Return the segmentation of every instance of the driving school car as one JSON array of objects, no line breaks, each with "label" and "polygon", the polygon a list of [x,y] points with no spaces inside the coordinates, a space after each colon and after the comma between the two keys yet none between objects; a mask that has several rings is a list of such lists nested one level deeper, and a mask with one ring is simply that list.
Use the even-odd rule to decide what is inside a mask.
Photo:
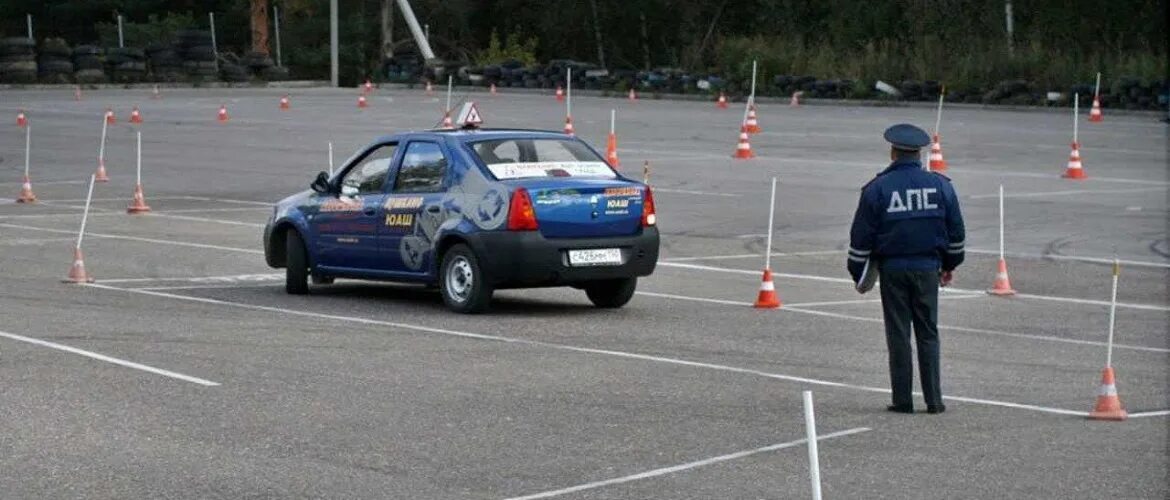
[{"label": "driving school car", "polygon": [[315,285],[327,285],[339,277],[417,283],[436,286],[449,309],[469,314],[488,309],[494,289],[567,286],[583,289],[594,306],[613,309],[625,305],[634,294],[638,278],[652,274],[660,251],[654,200],[650,187],[617,174],[589,145],[574,137],[549,131],[465,129],[405,133],[382,137],[353,155],[332,177],[322,171],[309,189],[278,202],[264,230],[265,257],[269,266],[286,269],[286,291],[291,294],[308,294],[310,278]]}]

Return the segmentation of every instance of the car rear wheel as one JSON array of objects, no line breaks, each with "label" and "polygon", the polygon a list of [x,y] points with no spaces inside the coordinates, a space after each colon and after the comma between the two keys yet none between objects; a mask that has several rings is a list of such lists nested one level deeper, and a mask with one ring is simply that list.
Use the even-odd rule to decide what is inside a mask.
[{"label": "car rear wheel", "polygon": [[587,283],[583,287],[590,301],[598,308],[620,308],[627,304],[633,296],[636,289],[637,278],[625,278]]},{"label": "car rear wheel", "polygon": [[287,294],[302,295],[308,293],[308,276],[309,276],[307,251],[302,238],[296,230],[289,230],[286,239],[286,290]]},{"label": "car rear wheel", "polygon": [[454,246],[445,253],[443,257],[439,282],[440,292],[447,307],[456,312],[468,314],[480,313],[486,311],[490,303],[493,290],[486,280],[476,257],[470,248],[463,244],[459,244]]}]

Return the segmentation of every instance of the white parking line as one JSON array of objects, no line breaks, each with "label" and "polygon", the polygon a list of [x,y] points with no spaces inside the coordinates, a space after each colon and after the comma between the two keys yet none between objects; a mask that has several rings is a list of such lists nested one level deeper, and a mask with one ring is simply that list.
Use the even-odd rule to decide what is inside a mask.
[{"label": "white parking line", "polygon": [[[264,227],[265,224],[244,222],[224,219],[217,219],[179,215],[172,215],[171,212],[179,212],[179,210],[165,212],[146,212],[137,215],[140,216],[147,216],[202,222],[251,227]],[[123,216],[127,214],[122,210],[95,209],[91,207],[91,215],[105,216],[112,215],[116,215]],[[68,205],[56,203],[46,203],[46,205],[55,207],[68,208],[78,210],[84,210],[84,206]]]},{"label": "white parking line", "polygon": [[[1014,252],[1007,252],[1006,257],[1062,261],[1071,261],[1095,263],[1112,265],[1114,261],[1113,258],[1082,256],[1077,256],[1050,254],[1037,255]],[[1143,267],[1159,268],[1170,269],[1170,263],[1163,262],[1143,261],[1124,259],[1117,260],[1122,266]],[[982,255],[990,255],[999,256],[998,250],[967,248],[966,253]]]},{"label": "white parking line", "polygon": [[[1164,187],[1155,187],[1151,188],[1142,188],[1102,190],[1089,190],[1085,189],[1077,190],[1052,191],[1044,192],[1029,192],[1005,194],[1003,198],[1029,198],[1059,196],[1067,196],[1101,194],[1120,194],[1150,192],[1165,192],[1170,188]],[[1000,194],[987,194],[966,196],[970,199],[978,199],[997,198]]]},{"label": "white parking line", "polygon": [[1130,413],[1128,416],[1131,418],[1138,418],[1160,416],[1165,416],[1170,415],[1170,410],[1159,410],[1157,411],[1153,411],[1134,413]]},{"label": "white parking line", "polygon": [[[582,484],[565,488],[510,498],[505,500],[533,500],[558,496],[566,494],[660,476],[759,454],[808,444],[808,439],[796,440],[718,456],[674,466],[656,469],[626,476]],[[866,432],[873,429],[863,427],[846,430],[817,436],[816,442]]]},{"label": "white parking line", "polygon": [[702,191],[677,189],[669,188],[653,187],[653,191],[656,193],[662,192],[663,193],[672,193],[696,195],[723,197],[731,197],[736,198],[741,197],[744,195],[732,193],[726,193]]},{"label": "white parking line", "polygon": [[[663,262],[682,262],[708,260],[737,259],[756,258],[763,259],[764,255],[762,253],[754,254],[741,254],[702,256],[683,257],[660,259],[660,264]],[[837,255],[846,256],[845,250],[819,250],[817,251],[777,252],[772,253],[772,257],[816,256],[831,255]],[[740,238],[751,237],[762,237],[767,235],[762,234],[760,235],[741,235]]]},{"label": "white parking line", "polygon": [[[197,248],[220,250],[263,255],[263,250],[247,249],[207,244],[183,242],[172,240],[163,240],[122,235],[90,232],[85,232],[86,236],[108,239],[112,239],[150,243]],[[61,230],[5,223],[0,223],[0,227],[5,227],[58,234],[74,234],[74,231]]]},{"label": "white parking line", "polygon": [[[585,347],[437,328],[428,326],[306,311],[176,294],[164,292],[115,287],[101,284],[86,284],[87,287],[215,305],[280,314],[286,316],[298,316],[369,325],[384,326],[419,332],[437,334],[463,338],[537,346],[570,352],[585,353],[639,360],[749,375],[783,381],[889,395],[890,389],[767,372],[759,370],[645,354]],[[1087,416],[1088,412],[994,400],[956,396],[944,396],[944,399],[991,406],[1026,410],[1059,415]]]},{"label": "white parking line", "polygon": [[221,384],[204,379],[125,360],[81,349],[52,342],[0,331],[1,337],[59,350],[134,369],[206,386],[218,386]]}]

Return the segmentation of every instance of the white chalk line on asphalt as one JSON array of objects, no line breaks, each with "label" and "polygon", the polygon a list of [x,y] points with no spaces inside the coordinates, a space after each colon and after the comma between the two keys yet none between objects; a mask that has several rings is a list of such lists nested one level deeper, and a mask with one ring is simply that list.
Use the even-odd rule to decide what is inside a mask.
[{"label": "white chalk line on asphalt", "polygon": [[[90,232],[85,232],[86,236],[99,238],[132,241],[177,246],[228,251],[263,255],[263,250],[247,249],[207,244],[184,242],[172,240],[163,240],[114,234]],[[0,223],[0,227],[46,232],[56,234],[76,234],[75,231],[54,229],[6,223]]]},{"label": "white chalk line on asphalt", "polygon": [[[1086,189],[1055,191],[1012,193],[1003,195],[1005,199],[1047,197],[1084,195],[1101,194],[1124,194],[1150,192],[1166,192],[1170,187],[1154,187],[1150,188],[1113,189],[1099,190],[1094,190]],[[996,198],[1000,195],[996,194],[990,194],[972,195],[966,197],[969,199],[981,199]]]},{"label": "white chalk line on asphalt", "polygon": [[[1004,256],[1014,258],[1081,262],[1105,264],[1113,264],[1113,258],[1086,256],[1076,256],[1052,254],[1035,255],[1017,252],[1006,252]],[[710,260],[730,260],[756,258],[763,260],[763,253],[743,253],[739,254],[661,258],[659,262],[688,262]],[[843,250],[829,250],[794,252],[773,252],[772,257],[815,256],[839,255],[845,257],[847,252]],[[1127,259],[1118,259],[1123,266],[1161,268],[1170,269],[1170,263]],[[967,248],[966,253],[981,255],[999,255],[998,250]],[[763,237],[767,235],[741,235],[740,238],[757,237]]]},{"label": "white chalk line on asphalt", "polygon": [[[156,217],[183,220],[250,227],[264,227],[264,224],[238,221],[227,219],[218,219],[179,215],[173,215],[168,212],[152,212],[154,211],[132,215],[139,216]],[[91,207],[91,215],[97,215],[101,216],[112,215],[118,215],[131,216],[123,210],[116,210]],[[78,210],[84,210],[84,206],[69,205],[54,203],[53,204],[45,203],[54,207],[68,208]],[[179,212],[177,210],[170,212]],[[56,216],[61,214],[52,214]]]},{"label": "white chalk line on asphalt", "polygon": [[1170,415],[1170,409],[1166,410],[1161,410],[1144,412],[1132,413],[1127,416],[1130,418],[1141,418],[1145,417],[1166,416]]},{"label": "white chalk line on asphalt", "polygon": [[[806,438],[727,454],[668,467],[659,468],[635,474],[604,480],[591,482],[564,488],[521,496],[511,497],[505,500],[534,500],[559,496],[567,494],[671,474],[709,465],[743,458],[763,453],[801,446],[809,443]],[[872,429],[864,427],[859,427],[842,431],[818,435],[816,441],[821,441],[870,431]]]},{"label": "white chalk line on asphalt", "polygon": [[[889,389],[767,372],[759,370],[652,355],[612,350],[585,347],[445,329],[413,324],[387,321],[351,316],[344,316],[200,297],[157,291],[115,287],[96,283],[81,285],[87,287],[243,309],[276,313],[287,316],[297,316],[370,325],[383,326],[425,333],[437,334],[463,338],[536,346],[571,352],[584,353],[647,361],[749,375],[783,381],[889,395]],[[1089,412],[995,400],[947,395],[944,399],[983,405],[1026,410],[1059,415],[1087,416]]]},{"label": "white chalk line on asphalt", "polygon": [[[659,262],[683,262],[707,260],[736,259],[756,258],[763,259],[764,255],[762,253],[754,254],[749,254],[745,254],[681,257],[660,259]],[[776,252],[770,254],[774,257],[818,256],[829,255],[837,255],[846,256],[846,250],[818,250],[816,251]],[[763,237],[767,235],[743,235],[741,237]]]},{"label": "white chalk line on asphalt", "polygon": [[163,376],[210,387],[221,385],[212,381],[146,365],[106,355],[69,346],[34,338],[0,331],[0,337],[8,338],[14,340],[50,348],[83,356],[93,359]]},{"label": "white chalk line on asphalt", "polygon": [[736,198],[744,196],[742,194],[728,193],[714,192],[668,188],[656,187],[655,185],[652,190],[656,193],[662,192],[663,193],[671,193],[695,195],[707,196],[726,197]]}]

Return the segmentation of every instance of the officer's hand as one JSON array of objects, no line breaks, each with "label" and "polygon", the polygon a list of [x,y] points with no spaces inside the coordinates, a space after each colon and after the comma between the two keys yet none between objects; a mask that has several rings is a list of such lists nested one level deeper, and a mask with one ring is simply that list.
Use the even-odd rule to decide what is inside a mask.
[{"label": "officer's hand", "polygon": [[940,273],[939,282],[940,286],[943,287],[949,286],[953,281],[953,271],[943,271]]}]

